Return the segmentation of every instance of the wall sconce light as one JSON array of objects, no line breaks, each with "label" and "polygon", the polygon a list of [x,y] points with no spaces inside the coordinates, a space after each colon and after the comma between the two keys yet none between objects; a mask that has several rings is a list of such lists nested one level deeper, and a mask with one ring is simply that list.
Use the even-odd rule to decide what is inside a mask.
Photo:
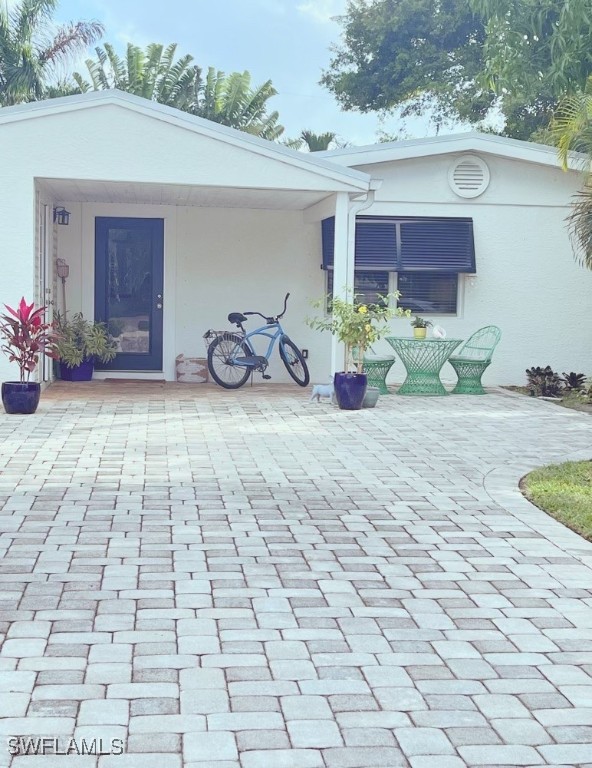
[{"label": "wall sconce light", "polygon": [[69,226],[70,212],[66,210],[63,206],[59,206],[53,208],[53,221],[60,225]]}]

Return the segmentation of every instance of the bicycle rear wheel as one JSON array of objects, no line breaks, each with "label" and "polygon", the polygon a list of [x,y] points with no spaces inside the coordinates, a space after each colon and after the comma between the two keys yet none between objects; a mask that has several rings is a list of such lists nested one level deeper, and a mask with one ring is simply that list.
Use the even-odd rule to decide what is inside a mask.
[{"label": "bicycle rear wheel", "polygon": [[241,337],[235,334],[225,334],[217,337],[209,346],[207,355],[208,369],[212,377],[217,384],[227,389],[238,389],[246,383],[251,373],[252,368],[236,365],[232,361],[236,356],[250,357],[252,353],[248,346]]},{"label": "bicycle rear wheel", "polygon": [[280,356],[291,378],[298,384],[303,387],[307,386],[310,380],[309,373],[306,362],[301,352],[291,340],[288,336],[284,336],[280,339],[279,346]]}]

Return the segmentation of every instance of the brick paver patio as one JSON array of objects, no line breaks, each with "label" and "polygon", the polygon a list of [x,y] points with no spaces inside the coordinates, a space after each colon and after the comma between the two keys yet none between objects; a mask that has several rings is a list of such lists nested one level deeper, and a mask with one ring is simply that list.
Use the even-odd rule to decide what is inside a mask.
[{"label": "brick paver patio", "polygon": [[[592,766],[592,547],[528,504],[517,491],[517,481],[528,468],[577,455],[592,456],[592,419],[548,404],[514,396],[423,398],[383,397],[375,410],[350,413],[306,402],[308,394],[295,387],[257,387],[230,393],[207,387],[95,383],[78,386],[57,385],[45,394],[36,417],[0,417],[0,735],[0,765],[15,768],[392,768],[461,768],[465,766]],[[7,738],[32,734],[79,741],[125,739],[123,756],[8,756]]]}]

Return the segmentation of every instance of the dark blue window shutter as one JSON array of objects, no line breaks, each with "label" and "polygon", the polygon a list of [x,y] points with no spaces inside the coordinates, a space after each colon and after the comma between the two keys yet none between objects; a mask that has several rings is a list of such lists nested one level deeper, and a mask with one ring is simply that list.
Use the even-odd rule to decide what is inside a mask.
[{"label": "dark blue window shutter", "polygon": [[400,271],[408,271],[422,270],[463,273],[475,273],[475,254],[473,234],[473,224],[471,219],[449,218],[415,220],[400,221]]},{"label": "dark blue window shutter", "polygon": [[396,271],[397,265],[396,229],[393,223],[369,223],[357,220],[356,229],[355,262],[355,269]]},{"label": "dark blue window shutter", "polygon": [[333,268],[334,256],[335,224],[335,217],[331,217],[321,221],[322,229],[322,269],[326,269]]}]

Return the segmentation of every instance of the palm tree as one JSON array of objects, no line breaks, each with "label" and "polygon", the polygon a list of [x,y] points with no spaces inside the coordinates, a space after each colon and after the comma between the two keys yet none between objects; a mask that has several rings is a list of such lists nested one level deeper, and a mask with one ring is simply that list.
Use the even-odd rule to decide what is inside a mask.
[{"label": "palm tree", "polygon": [[52,23],[52,16],[58,4],[58,0],[21,0],[9,10],[6,4],[0,4],[0,107],[44,98],[53,79],[58,76],[60,67],[101,37],[104,27],[96,21],[87,22],[79,21],[57,26]]},{"label": "palm tree", "polygon": [[284,130],[283,126],[278,123],[279,115],[277,111],[267,113],[267,101],[277,93],[270,79],[257,87],[251,87],[251,76],[248,71],[232,73],[228,75],[210,66],[204,82],[197,82],[195,91],[196,99],[190,110],[193,114],[246,132],[272,141],[277,140]]},{"label": "palm tree", "polygon": [[89,59],[85,62],[90,78],[90,83],[85,80],[80,73],[75,72],[73,78],[81,92],[116,88],[164,104],[181,109],[187,109],[193,101],[196,78],[199,70],[191,64],[193,57],[189,55],[182,56],[175,63],[176,44],[171,44],[166,47],[155,43],[148,45],[145,51],[138,46],[128,43],[125,59],[119,56],[111,44],[106,43],[103,48],[99,47],[95,49],[96,59]]},{"label": "palm tree", "polygon": [[316,133],[306,129],[301,131],[298,137],[294,139],[287,139],[282,143],[290,148],[297,150],[305,148],[310,152],[325,151],[331,148],[341,148],[347,146],[347,142],[338,140],[335,132]]},{"label": "palm tree", "polygon": [[327,132],[319,134],[309,130],[303,130],[300,135],[300,138],[307,147],[310,152],[323,151],[328,150],[336,138],[336,133],[332,132]]},{"label": "palm tree", "polygon": [[285,129],[278,122],[278,112],[267,113],[267,101],[277,93],[269,80],[258,87],[251,87],[251,76],[249,72],[226,74],[210,66],[204,79],[200,68],[192,64],[194,58],[189,55],[182,56],[175,63],[177,44],[171,44],[166,47],[155,43],[148,45],[145,51],[129,42],[125,58],[120,57],[110,43],[96,49],[96,58],[85,61],[90,81],[86,81],[79,72],[72,75],[80,91],[99,90],[116,88],[267,139],[276,140]]},{"label": "palm tree", "polygon": [[589,269],[592,269],[592,175],[590,171],[592,160],[592,76],[588,81],[585,91],[565,98],[561,103],[552,123],[551,131],[557,143],[559,153],[564,169],[568,167],[569,151],[577,151],[583,154],[582,165],[586,172],[586,176],[583,188],[575,197],[572,206],[572,210],[568,218],[568,226],[577,260]]}]

